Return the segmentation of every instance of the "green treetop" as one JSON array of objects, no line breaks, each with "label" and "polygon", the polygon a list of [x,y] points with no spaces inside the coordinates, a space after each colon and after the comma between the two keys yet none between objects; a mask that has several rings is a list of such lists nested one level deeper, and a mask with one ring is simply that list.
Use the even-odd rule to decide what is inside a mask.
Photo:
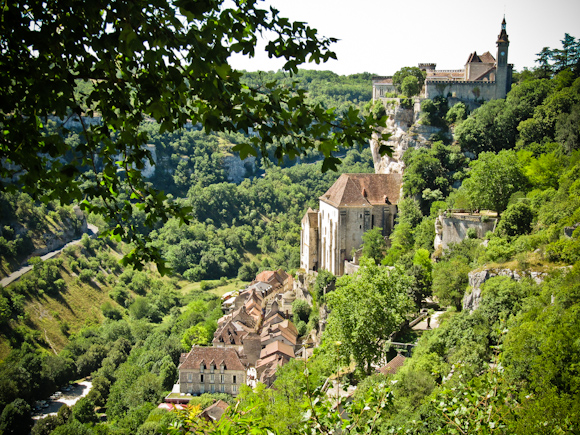
[{"label": "green treetop", "polygon": [[[122,3],[100,0],[80,4],[72,0],[4,2],[0,27],[0,87],[2,91],[0,102],[0,174],[2,189],[23,190],[44,201],[59,199],[63,204],[78,200],[85,210],[106,215],[110,225],[109,234],[133,242],[134,248],[124,261],[139,265],[142,260],[162,262],[157,250],[147,245],[148,239],[128,223],[135,205],[145,213],[145,223],[150,225],[175,214],[186,220],[186,212],[143,181],[141,172],[147,160],[153,163],[151,154],[142,146],[148,142],[147,134],[137,128],[149,117],[161,123],[161,132],[179,129],[189,122],[202,127],[207,132],[242,132],[248,139],[234,148],[243,159],[249,154],[267,156],[266,145],[275,144],[274,158],[294,157],[316,148],[324,157],[323,170],[335,169],[339,161],[333,154],[339,145],[350,145],[370,139],[376,122],[372,116],[362,119],[354,108],[339,115],[335,111],[306,101],[306,93],[294,86],[278,87],[274,81],[253,87],[243,83],[242,73],[229,66],[229,57],[236,52],[253,57],[259,33],[271,32],[274,36],[265,49],[269,56],[286,60],[282,70],[292,75],[303,62],[323,62],[336,56],[329,48],[336,39],[319,37],[307,24],[280,17],[278,11],[260,9],[256,0],[194,2],[181,0],[149,2],[141,0]],[[50,115],[65,121],[77,120],[82,130],[78,141],[65,141],[66,124],[57,123],[56,128],[46,131]],[[130,199],[119,201],[121,192],[130,195]],[[87,169],[94,171],[90,179],[84,174]]]}]

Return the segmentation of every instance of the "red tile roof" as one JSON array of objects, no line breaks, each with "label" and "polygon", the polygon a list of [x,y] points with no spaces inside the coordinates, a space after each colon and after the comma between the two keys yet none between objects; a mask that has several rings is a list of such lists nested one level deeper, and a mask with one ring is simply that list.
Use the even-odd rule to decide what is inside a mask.
[{"label": "red tile roof", "polygon": [[274,341],[266,346],[260,353],[260,358],[263,359],[267,357],[276,353],[280,353],[292,357],[290,358],[295,358],[295,354],[292,347],[280,341]]},{"label": "red tile roof", "polygon": [[398,203],[402,181],[402,176],[399,174],[342,174],[329,190],[323,195],[319,199],[336,207],[356,207],[385,204],[387,198],[392,205]]}]

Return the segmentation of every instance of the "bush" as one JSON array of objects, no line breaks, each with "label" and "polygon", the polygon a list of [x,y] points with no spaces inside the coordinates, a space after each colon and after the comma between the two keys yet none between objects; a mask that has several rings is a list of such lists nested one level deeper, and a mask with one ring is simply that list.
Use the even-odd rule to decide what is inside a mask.
[{"label": "bush", "polygon": [[307,324],[303,321],[299,321],[296,327],[298,331],[299,336],[303,336],[306,334],[307,330]]},{"label": "bush", "polygon": [[306,301],[302,299],[296,299],[292,304],[292,312],[295,320],[306,322],[308,321],[310,315],[311,309],[310,305]]},{"label": "bush", "polygon": [[475,228],[469,228],[467,231],[467,237],[470,239],[476,239],[477,237],[477,232]]},{"label": "bush", "polygon": [[95,277],[95,273],[93,270],[89,269],[85,269],[81,271],[79,275],[79,278],[82,282],[87,283],[91,282],[94,277]]},{"label": "bush", "polygon": [[101,307],[102,312],[105,317],[114,320],[118,320],[122,318],[122,315],[120,311],[114,307],[108,302],[105,302]]},{"label": "bush", "polygon": [[512,237],[515,236],[527,234],[531,231],[531,226],[534,216],[531,208],[526,202],[518,202],[508,206],[506,210],[502,215],[501,219],[497,227],[497,232],[499,235]]}]

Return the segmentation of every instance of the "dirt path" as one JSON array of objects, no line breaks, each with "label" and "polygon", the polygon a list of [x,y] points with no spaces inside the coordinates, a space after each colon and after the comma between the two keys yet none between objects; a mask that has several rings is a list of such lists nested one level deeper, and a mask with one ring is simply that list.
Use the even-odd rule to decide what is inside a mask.
[{"label": "dirt path", "polygon": [[[13,282],[17,280],[31,270],[32,270],[32,266],[25,266],[9,275],[1,280],[0,283],[1,287],[6,287]],[[51,258],[55,256],[67,247],[80,243],[82,236],[81,238],[73,240],[58,250],[52,251],[40,257],[44,261]],[[91,237],[95,237],[98,233],[98,227],[92,224],[87,224],[89,231],[87,234]]]}]

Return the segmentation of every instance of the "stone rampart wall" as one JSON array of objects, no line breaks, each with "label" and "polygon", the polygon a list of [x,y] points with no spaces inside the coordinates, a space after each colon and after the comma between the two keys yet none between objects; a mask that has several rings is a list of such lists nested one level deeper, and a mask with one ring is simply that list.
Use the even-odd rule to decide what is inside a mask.
[{"label": "stone rampart wall", "polygon": [[443,249],[447,249],[450,243],[460,243],[463,239],[467,238],[467,233],[470,228],[475,229],[478,238],[483,238],[487,232],[495,230],[496,218],[491,218],[478,215],[464,215],[454,214],[449,216],[440,215],[435,222],[436,230],[435,249],[439,249],[440,245]]},{"label": "stone rampart wall", "polygon": [[448,95],[454,98],[470,100],[483,100],[487,101],[496,98],[496,82],[482,81],[428,81],[425,85],[425,97],[431,99],[432,99],[438,96],[448,97]]}]

